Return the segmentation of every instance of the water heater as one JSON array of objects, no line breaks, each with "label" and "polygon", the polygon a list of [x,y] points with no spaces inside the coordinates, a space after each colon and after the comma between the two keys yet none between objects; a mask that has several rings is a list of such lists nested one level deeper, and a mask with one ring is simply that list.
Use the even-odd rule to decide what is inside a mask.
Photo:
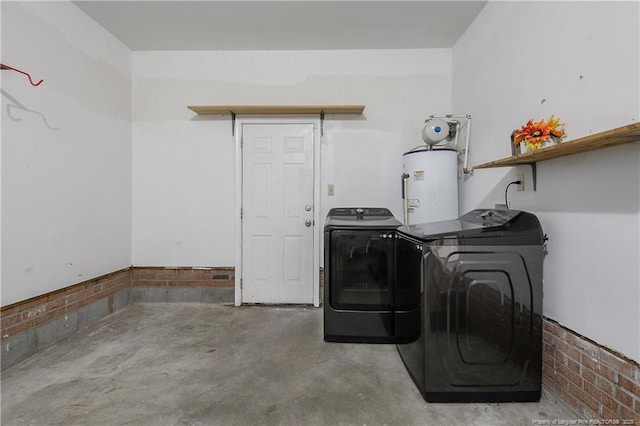
[{"label": "water heater", "polygon": [[456,219],[459,215],[458,210],[458,152],[454,149],[432,149],[424,147],[407,152],[403,156],[403,172],[404,221],[406,225]]}]

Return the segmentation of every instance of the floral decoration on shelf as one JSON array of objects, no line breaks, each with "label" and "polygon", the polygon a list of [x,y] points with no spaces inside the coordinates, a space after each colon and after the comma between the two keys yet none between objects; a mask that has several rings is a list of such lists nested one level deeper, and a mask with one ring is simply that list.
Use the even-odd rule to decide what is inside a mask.
[{"label": "floral decoration on shelf", "polygon": [[[534,151],[546,146],[559,143],[566,135],[564,128],[565,124],[552,114],[546,121],[542,120],[535,122],[531,119],[519,129],[512,133],[512,141],[515,147],[520,147],[522,142],[525,149]],[[520,153],[519,150],[515,149],[514,154]]]}]

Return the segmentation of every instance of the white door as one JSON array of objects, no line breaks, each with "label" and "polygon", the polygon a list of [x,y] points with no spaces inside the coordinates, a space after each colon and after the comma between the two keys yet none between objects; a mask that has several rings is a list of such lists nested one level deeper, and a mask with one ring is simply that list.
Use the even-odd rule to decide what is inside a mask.
[{"label": "white door", "polygon": [[314,124],[241,124],[242,150],[242,303],[314,303],[313,271],[314,237],[314,191]]}]

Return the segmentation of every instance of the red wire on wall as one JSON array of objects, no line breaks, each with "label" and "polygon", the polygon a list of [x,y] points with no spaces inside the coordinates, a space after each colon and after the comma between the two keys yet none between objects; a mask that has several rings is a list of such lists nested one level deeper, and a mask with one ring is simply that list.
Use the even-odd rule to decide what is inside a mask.
[{"label": "red wire on wall", "polygon": [[5,69],[12,70],[18,72],[27,76],[31,85],[34,86],[39,86],[44,80],[42,79],[39,81],[35,83],[34,82],[30,74],[24,71],[15,68],[4,64],[0,64],[0,69],[5,70]]}]

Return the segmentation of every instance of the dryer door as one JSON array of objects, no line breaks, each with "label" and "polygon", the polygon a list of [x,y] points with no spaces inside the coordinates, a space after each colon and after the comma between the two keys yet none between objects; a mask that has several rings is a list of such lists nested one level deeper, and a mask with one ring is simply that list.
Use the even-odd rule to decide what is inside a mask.
[{"label": "dryer door", "polygon": [[332,308],[350,310],[375,310],[392,309],[393,302],[394,256],[393,230],[364,230],[335,230],[331,232],[330,302]]}]

